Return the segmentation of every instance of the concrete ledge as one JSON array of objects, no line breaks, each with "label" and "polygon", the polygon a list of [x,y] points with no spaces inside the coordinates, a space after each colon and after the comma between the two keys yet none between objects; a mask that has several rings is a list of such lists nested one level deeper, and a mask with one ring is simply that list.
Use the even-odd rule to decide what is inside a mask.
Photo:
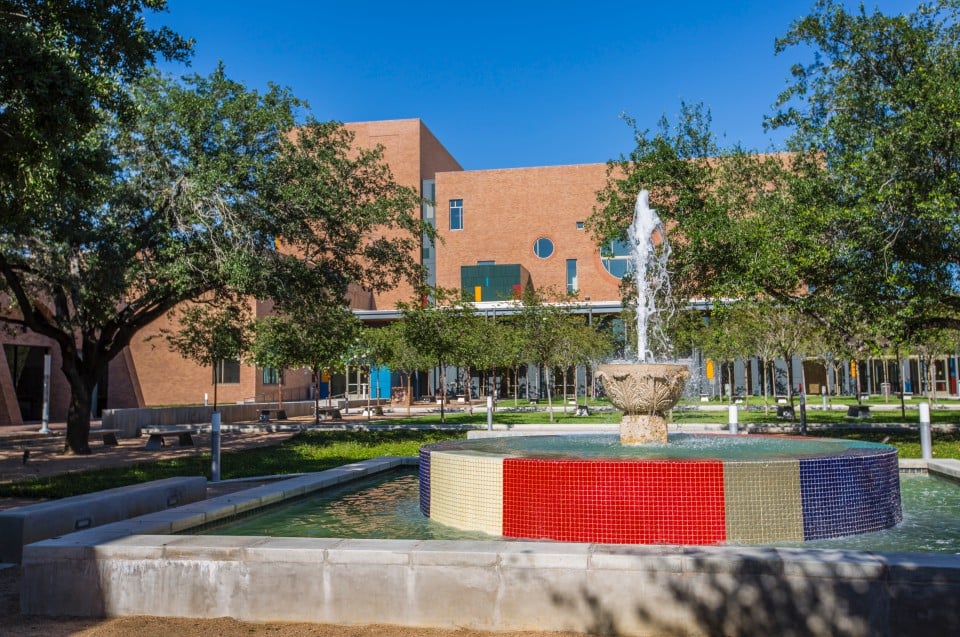
[{"label": "concrete ledge", "polygon": [[0,562],[20,562],[23,545],[83,529],[97,527],[120,520],[136,517],[204,499],[206,495],[206,479],[202,477],[180,477],[165,479],[88,494],[43,502],[10,509],[0,512]]},{"label": "concrete ledge", "polygon": [[40,615],[230,617],[251,621],[299,621],[344,624],[382,623],[418,627],[467,628],[490,631],[555,630],[595,634],[882,635],[960,634],[960,556],[754,547],[633,546],[550,542],[373,540],[157,535],[250,508],[255,503],[287,498],[400,465],[416,464],[416,458],[383,458],[289,480],[33,544],[24,548],[21,602],[23,613]]},{"label": "concrete ledge", "polygon": [[960,557],[768,548],[625,546],[528,542],[339,540],[335,539],[143,535],[115,538],[106,533],[94,542],[45,541],[25,548],[23,571],[22,611],[38,615],[232,617],[249,621],[301,621],[344,624],[376,623],[499,631],[549,630],[622,635],[678,634],[909,635],[958,634],[960,615],[954,600],[960,592]]},{"label": "concrete ledge", "polygon": [[927,461],[927,468],[929,473],[941,476],[955,481],[960,482],[960,460],[952,459],[947,459],[943,460],[931,460]]}]

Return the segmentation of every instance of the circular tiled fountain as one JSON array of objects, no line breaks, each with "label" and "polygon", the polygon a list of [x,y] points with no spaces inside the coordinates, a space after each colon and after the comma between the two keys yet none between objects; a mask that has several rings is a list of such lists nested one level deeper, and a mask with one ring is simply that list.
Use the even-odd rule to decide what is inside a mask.
[{"label": "circular tiled fountain", "polygon": [[673,435],[667,445],[624,446],[615,435],[530,436],[446,442],[420,448],[420,509],[430,519],[452,526],[508,537],[583,542],[654,544],[756,543],[818,539],[873,531],[895,526],[902,518],[896,449],[886,445],[856,441],[778,436]]}]

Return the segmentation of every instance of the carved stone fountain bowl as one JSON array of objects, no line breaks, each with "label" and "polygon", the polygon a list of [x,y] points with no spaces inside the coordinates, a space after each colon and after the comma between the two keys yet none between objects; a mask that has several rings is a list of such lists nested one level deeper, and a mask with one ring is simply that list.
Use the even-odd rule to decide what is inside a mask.
[{"label": "carved stone fountain bowl", "polygon": [[611,403],[626,414],[662,414],[673,407],[680,399],[685,385],[690,376],[689,369],[685,365],[648,363],[609,363],[598,366],[597,375],[602,381],[604,390]]}]

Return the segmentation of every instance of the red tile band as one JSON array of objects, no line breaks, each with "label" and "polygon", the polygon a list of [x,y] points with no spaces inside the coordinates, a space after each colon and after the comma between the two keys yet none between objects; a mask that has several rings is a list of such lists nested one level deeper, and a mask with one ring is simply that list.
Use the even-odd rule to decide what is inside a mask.
[{"label": "red tile band", "polygon": [[506,458],[503,464],[503,535],[509,537],[614,543],[655,543],[706,544],[720,542],[726,540],[725,527],[723,466],[722,461],[666,461],[644,462]]}]

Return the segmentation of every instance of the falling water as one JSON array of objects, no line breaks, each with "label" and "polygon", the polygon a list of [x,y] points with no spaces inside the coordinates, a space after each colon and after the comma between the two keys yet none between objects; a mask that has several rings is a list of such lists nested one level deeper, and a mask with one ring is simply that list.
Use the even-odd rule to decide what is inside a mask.
[{"label": "falling water", "polygon": [[[667,264],[671,251],[664,225],[654,209],[649,208],[649,192],[641,189],[636,204],[633,222],[628,229],[635,280],[637,288],[637,359],[642,362],[654,361],[654,349],[666,355],[668,348],[668,340],[664,332],[664,323],[672,312],[670,282]],[[658,298],[662,304],[658,308]]]}]

